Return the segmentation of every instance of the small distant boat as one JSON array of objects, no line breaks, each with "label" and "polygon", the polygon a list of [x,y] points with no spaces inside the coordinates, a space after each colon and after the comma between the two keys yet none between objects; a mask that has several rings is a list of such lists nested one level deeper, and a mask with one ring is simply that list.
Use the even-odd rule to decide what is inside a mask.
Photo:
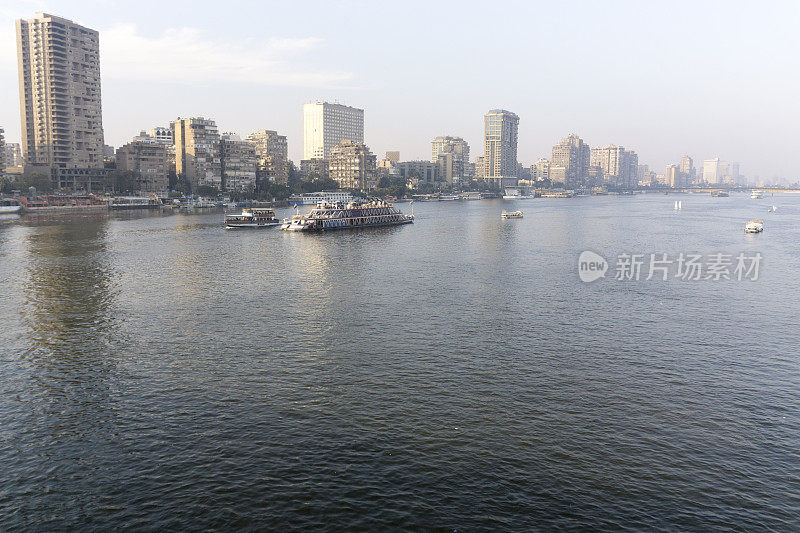
[{"label": "small distant boat", "polygon": [[716,190],[711,192],[711,196],[714,197],[728,197],[729,195],[730,194],[726,191]]},{"label": "small distant boat", "polygon": [[280,225],[281,221],[276,217],[272,209],[253,208],[251,209],[243,209],[240,214],[226,215],[225,222],[226,229],[263,228]]},{"label": "small distant boat", "polygon": [[674,210],[682,210],[682,201],[675,201],[674,208]]},{"label": "small distant boat", "polygon": [[777,211],[777,206],[773,205],[769,210],[769,212],[773,212]]},{"label": "small distant boat", "polygon": [[508,211],[503,210],[501,214],[501,219],[505,220],[508,219],[519,219],[523,218],[523,214],[521,210],[510,212],[506,212]]},{"label": "small distant boat", "polygon": [[753,220],[746,223],[745,230],[746,233],[759,233],[763,231],[764,225],[762,221],[758,220]]},{"label": "small distant boat", "polygon": [[752,190],[750,198],[753,199],[763,199],[764,195],[763,191],[756,190]]}]

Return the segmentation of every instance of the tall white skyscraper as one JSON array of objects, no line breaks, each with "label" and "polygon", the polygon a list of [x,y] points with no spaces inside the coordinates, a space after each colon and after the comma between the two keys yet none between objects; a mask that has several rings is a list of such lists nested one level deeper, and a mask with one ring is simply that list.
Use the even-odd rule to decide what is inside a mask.
[{"label": "tall white skyscraper", "polygon": [[484,178],[495,181],[498,186],[504,186],[503,178],[513,178],[513,184],[516,184],[517,166],[517,148],[519,117],[512,112],[500,109],[492,109],[485,116],[484,161]]},{"label": "tall white skyscraper", "polygon": [[37,167],[42,170],[52,170],[57,187],[86,188],[90,169],[102,169],[104,140],[101,110],[101,94],[98,32],[59,17],[39,13],[31,20],[17,20],[16,25],[21,113],[22,145],[26,166]]},{"label": "tall white skyscraper", "polygon": [[360,143],[364,143],[364,110],[336,103],[320,102],[303,104],[303,160],[328,159],[330,155],[330,150],[345,140]]}]

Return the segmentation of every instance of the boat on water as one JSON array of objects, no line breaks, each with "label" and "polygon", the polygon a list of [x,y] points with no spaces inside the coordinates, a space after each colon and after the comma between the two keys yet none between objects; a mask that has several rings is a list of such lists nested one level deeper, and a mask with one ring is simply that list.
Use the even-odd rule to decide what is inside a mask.
[{"label": "boat on water", "polygon": [[505,220],[508,219],[519,219],[523,218],[523,213],[519,210],[511,212],[506,212],[508,211],[503,210],[501,214],[501,219]]},{"label": "boat on water", "polygon": [[4,198],[0,200],[0,214],[14,214],[22,212],[22,204],[19,200],[12,198]]},{"label": "boat on water", "polygon": [[763,231],[764,227],[764,223],[759,220],[753,220],[746,223],[745,230],[746,233],[759,233]]},{"label": "boat on water", "polygon": [[750,198],[753,199],[763,199],[764,195],[763,191],[757,190],[753,190],[751,193]]},{"label": "boat on water", "polygon": [[776,212],[777,210],[777,206],[773,205],[772,205],[769,210],[768,212]]},{"label": "boat on water", "polygon": [[711,192],[711,196],[714,197],[728,197],[729,195],[730,194],[726,191],[716,190]]},{"label": "boat on water", "polygon": [[674,208],[674,210],[682,210],[682,201],[675,201]]},{"label": "boat on water", "polygon": [[281,221],[275,215],[273,209],[259,208],[243,209],[240,214],[234,214],[226,215],[225,220],[226,229],[233,229],[264,228],[280,225]]},{"label": "boat on water", "polygon": [[505,188],[503,198],[505,200],[510,200],[529,199],[533,197],[529,195],[525,195],[521,189],[517,188],[507,187],[509,188]]},{"label": "boat on water", "polygon": [[442,194],[438,197],[439,201],[452,201],[459,200],[459,197],[455,195],[446,195]]},{"label": "boat on water", "polygon": [[317,231],[398,225],[413,223],[414,215],[407,215],[395,208],[391,203],[381,200],[368,200],[370,201],[334,202],[321,202],[308,213],[304,215],[298,214],[289,219],[284,220],[281,229],[289,231]]}]

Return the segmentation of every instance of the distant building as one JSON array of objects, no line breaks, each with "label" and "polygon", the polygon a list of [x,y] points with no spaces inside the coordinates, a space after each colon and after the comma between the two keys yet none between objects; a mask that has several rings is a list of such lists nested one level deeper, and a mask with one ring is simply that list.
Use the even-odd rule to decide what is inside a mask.
[{"label": "distant building", "polygon": [[508,185],[516,185],[518,131],[519,117],[512,112],[500,109],[492,109],[484,117],[484,178],[492,182],[499,188]]},{"label": "distant building", "polygon": [[6,147],[4,135],[4,129],[0,127],[0,178],[3,178],[5,175],[5,169],[7,165],[6,162]]},{"label": "distant building", "polygon": [[387,151],[385,154],[385,159],[395,164],[399,163],[400,152],[398,151]]},{"label": "distant building", "polygon": [[308,160],[316,158],[329,159],[330,151],[344,140],[360,143],[364,143],[364,110],[336,103],[321,102],[303,104],[303,159]]},{"label": "distant building", "polygon": [[356,189],[366,191],[376,188],[376,156],[370,152],[369,148],[363,143],[345,140],[330,150],[329,167],[329,178],[338,182],[340,188]]},{"label": "distant building", "polygon": [[581,138],[574,134],[570,134],[553,147],[550,162],[551,166],[565,167],[565,185],[570,188],[579,187],[589,185],[589,170],[591,155],[591,149]]},{"label": "distant building", "polygon": [[532,179],[536,181],[541,181],[550,179],[550,168],[551,164],[550,160],[544,158],[540,158],[532,165],[530,170]]},{"label": "distant building", "polygon": [[143,140],[133,140],[116,150],[116,168],[120,171],[128,171],[136,174],[135,190],[145,193],[162,193],[168,191],[169,186],[168,181],[167,149],[165,145],[156,142]]},{"label": "distant building", "polygon": [[590,165],[599,167],[603,173],[603,181],[608,185],[618,188],[630,188],[635,187],[638,183],[638,156],[634,151],[625,150],[623,146],[610,145],[603,147],[591,148],[590,157]]},{"label": "distant building", "polygon": [[475,166],[475,170],[474,175],[476,179],[484,179],[485,173],[484,156],[480,156],[476,158]]},{"label": "distant building", "polygon": [[255,189],[257,173],[257,159],[254,147],[250,142],[243,140],[237,135],[233,133],[223,133],[220,138],[220,156],[221,188],[226,191],[251,191]]},{"label": "distant building", "polygon": [[21,147],[19,143],[5,143],[5,168],[18,167],[23,167],[23,160],[22,156]]},{"label": "distant building", "polygon": [[716,158],[704,160],[702,172],[702,179],[705,183],[712,184],[719,184],[722,182],[721,163],[725,164],[718,157]]},{"label": "distant building", "polygon": [[318,178],[329,178],[329,162],[327,159],[317,158],[306,160],[301,160],[300,172],[304,180],[308,180]]},{"label": "distant building", "polygon": [[696,176],[696,170],[693,164],[693,159],[688,155],[684,155],[679,162],[679,171],[683,178],[684,183],[687,185],[694,183]]},{"label": "distant building", "polygon": [[437,177],[438,165],[430,161],[424,161],[416,160],[412,161],[399,162],[397,167],[399,172],[399,175],[416,186],[421,185],[435,185],[437,181]]},{"label": "distant building", "polygon": [[666,185],[670,187],[677,188],[684,186],[684,183],[682,179],[682,176],[679,170],[679,166],[674,164],[667,164],[664,176],[664,180]]},{"label": "distant building", "polygon": [[[431,160],[439,165],[439,180],[450,182],[461,180],[465,177],[469,159],[470,151],[468,143],[462,137],[440,136],[433,139],[432,144],[432,156]],[[442,158],[441,154],[450,154]]]},{"label": "distant building", "polygon": [[99,36],[97,31],[79,25],[60,17],[39,13],[33,19],[16,21],[16,29],[21,110],[22,148],[27,172],[50,174],[54,187],[87,191],[99,186],[104,173],[100,67],[99,62]]},{"label": "distant building", "polygon": [[264,180],[284,185],[288,184],[288,174],[289,170],[288,159],[288,145],[286,136],[280,135],[275,131],[271,130],[261,130],[248,136],[247,139],[253,146],[258,160],[258,179]]},{"label": "distant building", "polygon": [[176,174],[185,178],[193,189],[200,186],[222,187],[222,180],[220,156],[220,136],[214,120],[198,117],[183,119],[176,119],[172,125],[175,143]]}]

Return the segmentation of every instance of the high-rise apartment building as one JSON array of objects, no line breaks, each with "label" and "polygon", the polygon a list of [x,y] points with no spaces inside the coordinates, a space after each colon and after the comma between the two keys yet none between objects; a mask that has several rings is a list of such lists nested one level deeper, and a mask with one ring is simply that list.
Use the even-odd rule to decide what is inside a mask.
[{"label": "high-rise apartment building", "polygon": [[397,166],[399,175],[414,186],[417,187],[421,185],[434,185],[438,180],[438,165],[430,161],[423,161],[416,160],[410,161],[399,162]]},{"label": "high-rise apartment building", "polygon": [[693,165],[693,159],[688,155],[684,155],[679,162],[679,171],[683,176],[684,180],[687,185],[694,182],[695,178],[695,169]]},{"label": "high-rise apartment building", "polygon": [[518,131],[519,117],[512,112],[500,109],[492,109],[484,117],[485,126],[484,145],[484,178],[493,182],[499,187],[516,184]]},{"label": "high-rise apartment building", "polygon": [[369,148],[365,144],[347,140],[345,140],[331,149],[329,159],[329,177],[339,183],[339,187],[366,191],[376,188],[376,156],[370,152]]},{"label": "high-rise apartment building", "polygon": [[275,131],[269,130],[260,130],[248,136],[247,140],[253,145],[258,162],[258,178],[284,185],[288,183],[288,145],[286,136],[280,135]]},{"label": "high-rise apartment building", "polygon": [[192,189],[201,186],[209,186],[221,188],[222,183],[220,153],[220,137],[215,121],[201,117],[184,118],[178,118],[170,125],[174,135],[175,149],[175,162],[176,174],[187,181]]},{"label": "high-rise apartment building", "polygon": [[565,185],[570,188],[579,187],[589,185],[589,170],[591,155],[591,149],[581,138],[574,134],[570,134],[553,147],[550,164],[555,167],[564,167],[565,171]]},{"label": "high-rise apartment building", "polygon": [[677,187],[682,187],[684,183],[683,181],[681,172],[679,170],[679,166],[674,164],[667,164],[664,177],[665,184],[670,187],[676,188]]},{"label": "high-rise apartment building", "polygon": [[459,180],[464,178],[469,164],[469,145],[462,137],[442,136],[432,139],[432,161],[439,165],[439,175],[440,179],[449,183],[453,182],[454,178]]},{"label": "high-rise apartment building", "polygon": [[39,12],[33,19],[16,21],[22,141],[26,172],[50,173],[55,186],[60,188],[87,189],[103,174],[103,130],[101,110],[101,88],[99,58],[99,36],[97,31],[76,24],[69,20]]},{"label": "high-rise apartment building", "polygon": [[21,148],[19,143],[5,143],[5,168],[14,167],[23,167],[23,162]]},{"label": "high-rise apartment building", "polygon": [[591,148],[590,161],[590,166],[594,166],[598,167],[602,170],[604,182],[613,187],[622,188],[631,188],[637,185],[638,169],[638,156],[634,151],[625,150],[623,146],[608,145],[608,146],[596,148]]},{"label": "high-rise apartment building", "polygon": [[220,138],[220,155],[221,189],[228,191],[241,191],[254,190],[256,184],[258,160],[252,143],[241,139],[238,135],[231,133],[223,133]]},{"label": "high-rise apartment building", "polygon": [[550,168],[551,164],[549,159],[544,158],[539,158],[531,167],[530,171],[531,173],[531,178],[537,181],[541,181],[550,179]]},{"label": "high-rise apartment building", "polygon": [[329,159],[331,149],[338,145],[343,141],[351,141],[355,143],[364,143],[364,110],[336,103],[320,102],[303,104],[303,160],[317,159]]},{"label": "high-rise apartment building", "polygon": [[136,176],[134,190],[149,193],[162,193],[168,191],[168,155],[166,146],[153,140],[141,139],[137,138],[116,150],[116,170],[133,172]]}]

